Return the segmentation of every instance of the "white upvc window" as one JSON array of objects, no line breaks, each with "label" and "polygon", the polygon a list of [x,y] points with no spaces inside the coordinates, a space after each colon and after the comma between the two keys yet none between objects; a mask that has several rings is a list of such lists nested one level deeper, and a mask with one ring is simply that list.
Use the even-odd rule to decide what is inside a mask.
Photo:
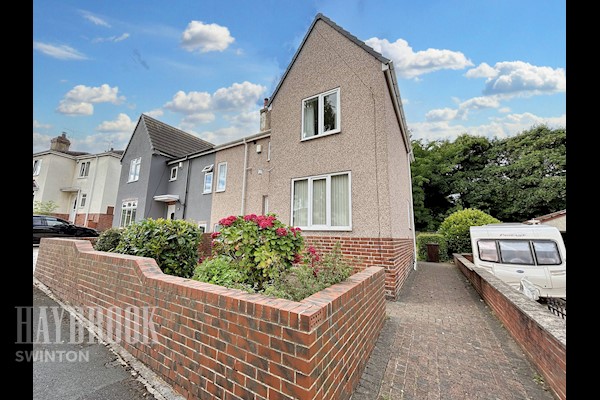
[{"label": "white upvc window", "polygon": [[141,157],[137,157],[139,158],[132,159],[130,163],[130,168],[129,173],[128,182],[133,182],[139,180],[141,161]]},{"label": "white upvc window", "polygon": [[340,131],[340,88],[336,89],[302,100],[302,140],[307,140],[322,136],[341,132]]},{"label": "white upvc window", "polygon": [[272,160],[271,159],[271,141],[268,142],[267,160],[268,161]]},{"label": "white upvc window", "polygon": [[179,167],[175,166],[171,168],[170,177],[170,181],[174,181],[177,180],[178,168]]},{"label": "white upvc window", "polygon": [[81,178],[88,177],[89,175],[90,165],[90,161],[84,161],[80,163],[80,167],[79,176]]},{"label": "white upvc window", "polygon": [[213,172],[206,172],[204,176],[204,183],[203,190],[203,194],[207,194],[212,192],[212,184]]},{"label": "white upvc window", "polygon": [[328,230],[347,231],[352,229],[351,202],[351,176],[350,172],[316,176],[292,180],[291,217],[292,215],[291,225],[307,230]]},{"label": "white upvc window", "polygon": [[135,222],[136,215],[137,209],[137,200],[132,200],[130,201],[124,201],[122,204],[122,210],[121,214],[120,227],[125,227]]},{"label": "white upvc window", "polygon": [[227,171],[227,162],[222,162],[218,164],[217,174],[218,172],[217,180],[217,184],[215,192],[221,192],[225,191],[226,187]]},{"label": "white upvc window", "polygon": [[33,165],[33,176],[35,176],[39,175],[41,168],[42,160],[40,159],[36,159],[38,160],[34,160]]},{"label": "white upvc window", "polygon": [[83,193],[81,195],[80,204],[80,208],[81,208],[85,207],[87,200],[87,194]]}]

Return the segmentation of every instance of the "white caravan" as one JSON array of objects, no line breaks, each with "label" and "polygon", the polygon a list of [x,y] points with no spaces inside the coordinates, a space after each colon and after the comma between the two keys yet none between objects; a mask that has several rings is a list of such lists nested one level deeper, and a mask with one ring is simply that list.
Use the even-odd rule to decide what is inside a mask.
[{"label": "white caravan", "polygon": [[566,249],[561,234],[557,228],[547,225],[530,225],[519,223],[501,223],[469,227],[473,254],[473,262],[476,267],[485,269],[514,288],[525,293],[533,299],[551,297],[566,298]]}]

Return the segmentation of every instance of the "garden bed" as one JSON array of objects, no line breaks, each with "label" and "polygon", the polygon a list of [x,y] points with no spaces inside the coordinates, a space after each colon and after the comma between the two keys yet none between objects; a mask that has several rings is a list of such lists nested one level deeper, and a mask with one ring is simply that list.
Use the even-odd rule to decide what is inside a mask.
[{"label": "garden bed", "polygon": [[[173,386],[175,390],[187,397],[282,399],[348,399],[357,385],[385,320],[384,269],[376,267],[368,268],[299,302],[279,299],[163,274],[153,259],[126,255],[94,251],[90,242],[71,239],[42,239],[34,276],[63,301],[74,306],[92,307],[110,319],[115,327],[135,308],[150,307],[156,334],[153,340],[121,341],[122,346]],[[137,333],[148,333],[144,326],[132,324]],[[123,315],[117,316],[116,310],[123,310]],[[105,331],[109,337],[116,333]]]}]

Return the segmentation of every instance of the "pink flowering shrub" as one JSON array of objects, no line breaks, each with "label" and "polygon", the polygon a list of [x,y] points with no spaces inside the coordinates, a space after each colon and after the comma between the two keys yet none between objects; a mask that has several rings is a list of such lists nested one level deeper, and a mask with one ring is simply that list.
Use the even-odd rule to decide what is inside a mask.
[{"label": "pink flowering shrub", "polygon": [[267,282],[271,281],[284,271],[290,268],[303,248],[304,241],[299,228],[289,227],[278,220],[274,214],[262,215],[251,214],[244,216],[231,216],[224,218],[219,221],[221,228],[220,232],[212,234],[214,257],[219,256],[229,257],[232,263],[238,266],[245,278],[243,283],[248,284],[256,290],[262,290]]}]

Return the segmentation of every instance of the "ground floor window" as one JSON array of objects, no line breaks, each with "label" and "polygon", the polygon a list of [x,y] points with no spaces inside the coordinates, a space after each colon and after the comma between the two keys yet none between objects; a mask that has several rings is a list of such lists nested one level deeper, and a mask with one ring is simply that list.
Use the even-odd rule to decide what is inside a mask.
[{"label": "ground floor window", "polygon": [[122,203],[122,209],[120,223],[120,227],[125,227],[135,222],[137,207],[137,200],[132,201],[126,201]]},{"label": "ground floor window", "polygon": [[351,178],[349,172],[340,173],[296,179],[292,180],[292,225],[307,229],[318,230],[351,230]]}]

